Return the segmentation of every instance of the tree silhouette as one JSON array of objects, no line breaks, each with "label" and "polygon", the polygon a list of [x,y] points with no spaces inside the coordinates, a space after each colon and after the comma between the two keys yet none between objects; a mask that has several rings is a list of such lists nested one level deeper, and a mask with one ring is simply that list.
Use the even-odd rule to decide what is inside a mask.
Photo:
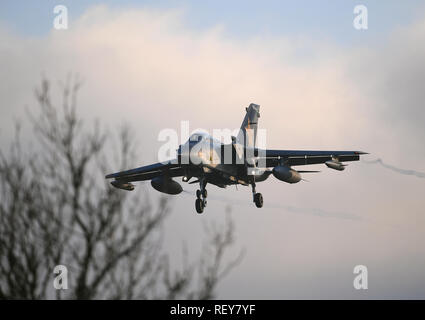
[{"label": "tree silhouette", "polygon": [[[20,138],[20,129],[17,125],[16,136],[8,151],[0,150],[0,298],[5,299],[166,299],[186,298],[193,299],[209,299],[214,297],[217,284],[241,259],[241,254],[227,265],[223,265],[223,254],[234,241],[234,227],[230,218],[220,227],[209,226],[209,240],[198,263],[189,263],[186,257],[182,269],[171,268],[167,254],[161,251],[162,225],[170,210],[166,196],[161,198],[155,206],[146,196],[133,194],[112,188],[104,179],[104,174],[111,171],[110,159],[116,159],[113,168],[128,168],[134,156],[132,152],[135,147],[130,128],[126,126],[120,127],[118,138],[102,130],[98,122],[88,129],[83,120],[77,112],[77,97],[81,82],[69,79],[62,86],[61,108],[52,102],[50,83],[44,79],[35,93],[39,108],[36,115],[29,115],[34,128],[30,148],[24,148]],[[53,289],[54,269],[59,264],[68,268],[68,290],[57,290]],[[199,276],[194,279],[197,269]]]}]

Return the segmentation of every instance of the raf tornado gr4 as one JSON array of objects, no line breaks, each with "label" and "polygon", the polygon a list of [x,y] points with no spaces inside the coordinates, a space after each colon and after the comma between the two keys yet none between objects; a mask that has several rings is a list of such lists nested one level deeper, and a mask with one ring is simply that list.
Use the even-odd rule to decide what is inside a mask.
[{"label": "raf tornado gr4", "polygon": [[179,146],[176,158],[170,161],[157,163],[133,169],[107,175],[106,179],[114,179],[110,182],[114,187],[130,191],[134,189],[132,182],[150,180],[152,187],[161,192],[174,195],[183,192],[182,186],[172,178],[182,177],[182,181],[188,183],[199,183],[200,188],[196,192],[195,206],[198,213],[202,213],[207,204],[207,191],[206,187],[208,183],[222,188],[231,185],[239,184],[252,187],[253,201],[258,208],[263,207],[263,199],[262,194],[256,192],[256,183],[264,181],[272,174],[275,178],[288,183],[296,183],[302,180],[301,173],[318,171],[295,170],[293,166],[298,166],[324,163],[327,167],[341,171],[347,166],[342,162],[359,160],[359,156],[366,153],[359,151],[313,151],[291,150],[273,150],[257,147],[257,128],[260,105],[250,104],[248,108],[237,137],[232,137],[232,143],[224,144],[205,133],[198,133],[192,134],[187,142]]}]

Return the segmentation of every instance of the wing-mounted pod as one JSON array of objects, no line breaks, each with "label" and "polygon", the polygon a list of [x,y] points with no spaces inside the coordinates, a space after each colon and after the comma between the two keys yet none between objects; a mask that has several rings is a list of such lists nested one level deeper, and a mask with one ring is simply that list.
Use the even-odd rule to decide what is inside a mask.
[{"label": "wing-mounted pod", "polygon": [[290,184],[297,183],[302,180],[302,178],[299,172],[284,165],[279,165],[275,167],[274,167],[272,171],[273,175],[278,179],[285,182],[290,183]]},{"label": "wing-mounted pod", "polygon": [[342,171],[344,170],[347,165],[340,162],[338,158],[336,157],[332,157],[332,160],[328,161],[325,162],[325,165],[330,168],[335,170]]},{"label": "wing-mounted pod", "polygon": [[116,188],[128,191],[130,191],[134,190],[135,186],[132,183],[128,182],[121,182],[118,180],[113,180],[115,181],[111,181],[111,185],[115,187]]},{"label": "wing-mounted pod", "polygon": [[164,193],[174,195],[181,193],[183,190],[182,186],[177,182],[166,176],[162,175],[152,179],[151,182],[152,187],[158,191]]}]

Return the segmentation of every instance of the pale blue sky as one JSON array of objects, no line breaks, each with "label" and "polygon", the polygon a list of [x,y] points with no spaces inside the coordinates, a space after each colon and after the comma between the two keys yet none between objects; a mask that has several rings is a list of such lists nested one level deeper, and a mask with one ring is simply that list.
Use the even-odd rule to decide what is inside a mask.
[{"label": "pale blue sky", "polygon": [[[185,10],[186,25],[195,29],[203,29],[219,24],[225,27],[225,35],[229,37],[243,37],[257,35],[308,35],[334,41],[339,44],[348,45],[366,41],[374,41],[378,37],[384,36],[400,25],[406,25],[422,15],[425,7],[422,1],[417,0],[403,1],[394,0],[390,1],[348,1],[329,0],[313,1],[309,0],[291,1],[282,1],[274,0],[262,2],[242,0],[228,1],[218,0],[209,2],[189,0],[176,1],[164,0],[157,1],[111,0],[95,0],[91,1],[77,0],[47,0],[40,2],[29,0],[1,1],[0,6],[0,23],[6,26],[15,32],[28,35],[38,35],[46,33],[51,29],[53,16],[53,6],[60,4],[68,6],[70,23],[90,6],[97,4],[106,4],[114,7],[143,7],[169,9],[176,8]],[[367,6],[369,13],[369,32],[356,31],[352,26],[353,16],[353,9],[356,4],[363,4]]]}]

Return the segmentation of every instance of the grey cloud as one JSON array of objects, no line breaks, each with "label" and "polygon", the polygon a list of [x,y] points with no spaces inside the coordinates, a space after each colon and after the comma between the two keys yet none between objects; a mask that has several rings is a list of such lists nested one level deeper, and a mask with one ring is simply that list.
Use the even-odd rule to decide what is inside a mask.
[{"label": "grey cloud", "polygon": [[[424,61],[425,53],[425,19],[423,18],[407,26],[399,27],[392,31],[387,39],[379,39],[377,45],[367,49],[361,48],[357,54],[347,55],[352,69],[350,75],[356,84],[353,90],[360,91],[366,101],[364,107],[368,115],[378,118],[400,140],[404,139],[407,145],[420,141],[425,134],[425,92],[424,88],[425,78],[425,65]],[[395,145],[398,141],[392,141]]]}]

